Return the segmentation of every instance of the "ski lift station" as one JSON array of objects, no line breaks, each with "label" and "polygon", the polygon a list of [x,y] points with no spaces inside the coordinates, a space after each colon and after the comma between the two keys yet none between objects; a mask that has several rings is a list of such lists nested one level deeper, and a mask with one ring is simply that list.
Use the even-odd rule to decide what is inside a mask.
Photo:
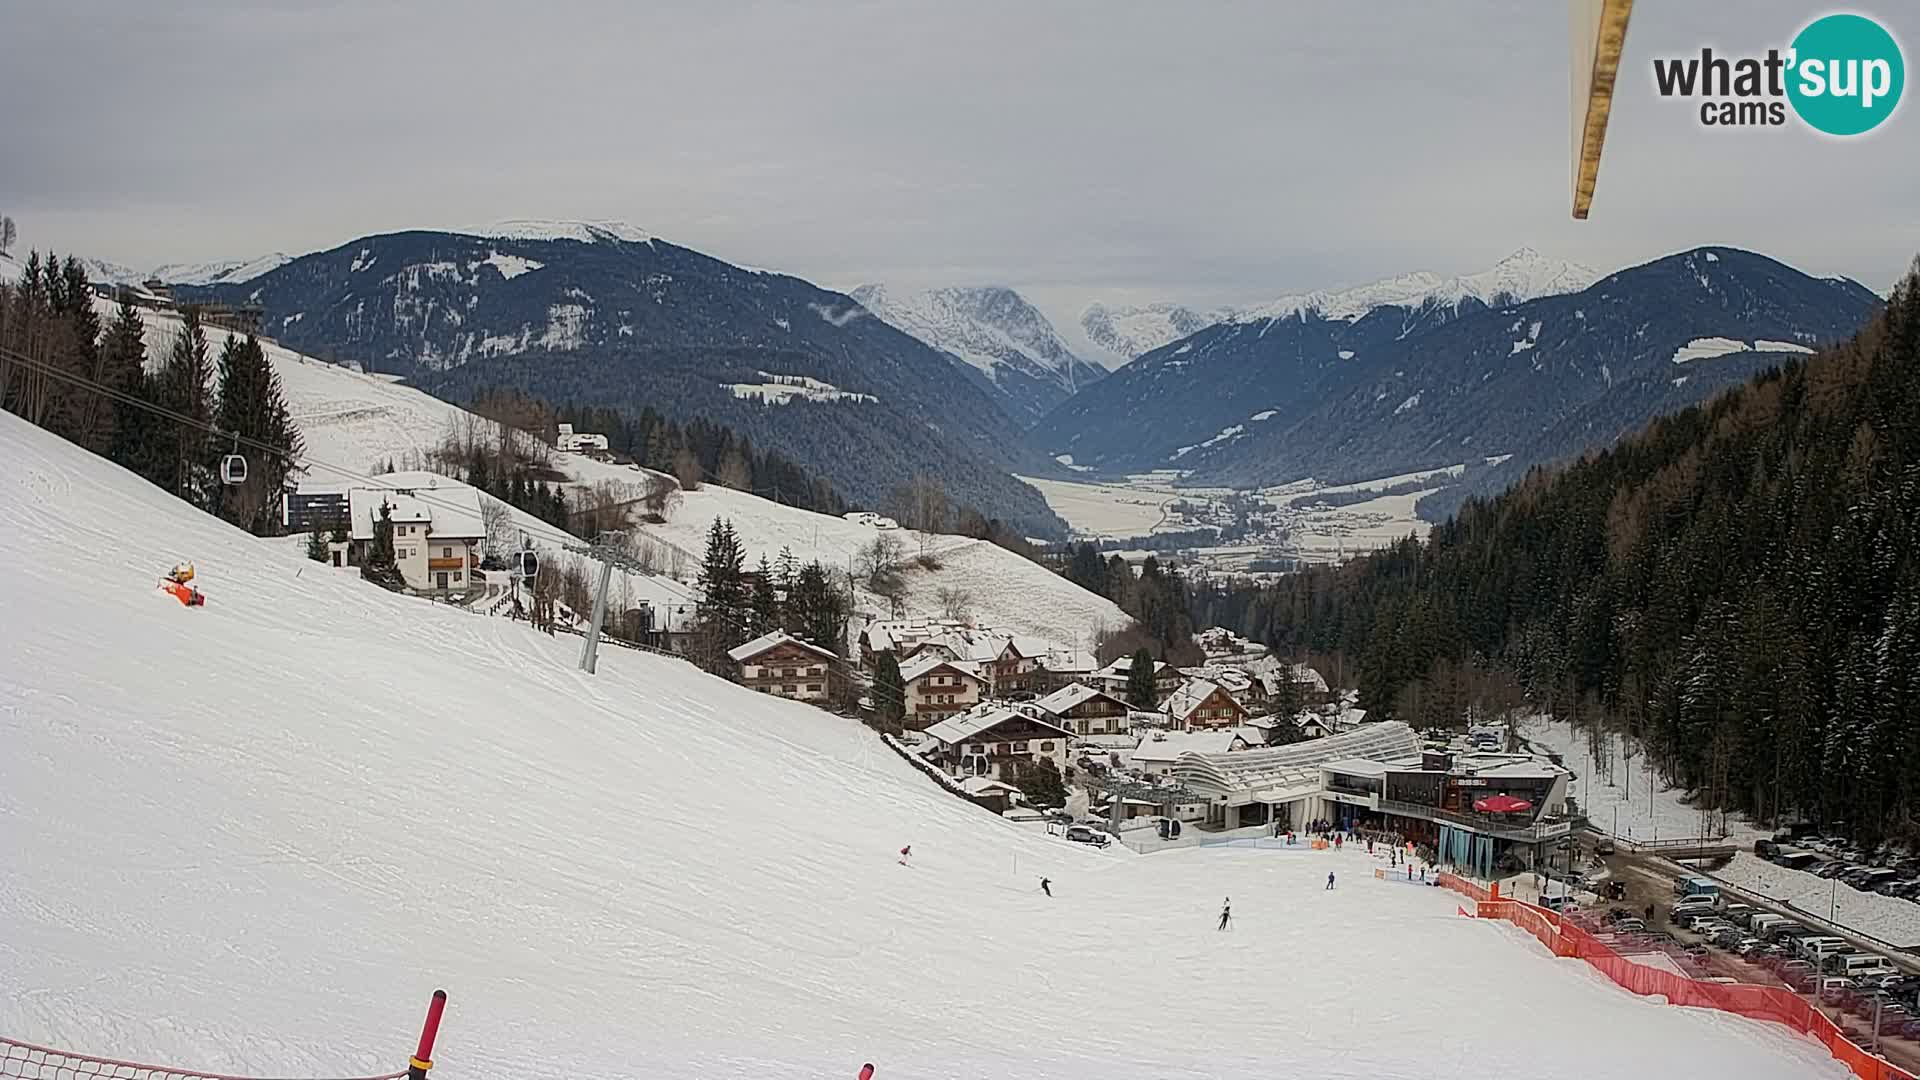
[{"label": "ski lift station", "polygon": [[[1425,749],[1419,735],[1402,722],[1369,724],[1349,732],[1277,748],[1184,754],[1171,766],[1171,779],[1208,800],[1207,827],[1230,829],[1264,824],[1280,830],[1306,831],[1312,822],[1331,822],[1335,828],[1392,832],[1435,848],[1442,858],[1487,875],[1510,856],[1523,867],[1538,864],[1550,846],[1571,833],[1574,823],[1566,811],[1569,770],[1525,755],[1498,753],[1452,753]],[[1507,796],[1504,813],[1483,810],[1492,796]]]}]

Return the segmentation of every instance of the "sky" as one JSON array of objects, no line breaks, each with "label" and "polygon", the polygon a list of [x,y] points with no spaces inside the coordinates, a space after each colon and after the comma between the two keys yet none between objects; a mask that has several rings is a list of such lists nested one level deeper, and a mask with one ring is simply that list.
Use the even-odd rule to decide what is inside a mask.
[{"label": "sky", "polygon": [[[383,3],[203,0],[180,7],[104,0],[43,3],[9,2],[0,41],[0,210],[17,219],[21,241],[137,266],[328,249],[370,233],[422,227],[462,228],[519,217],[618,219],[730,261],[793,273],[831,287],[1005,284],[1021,289],[1069,333],[1088,301],[1241,304],[1419,270],[1472,273],[1524,245],[1606,271],[1707,242],[1752,248],[1817,274],[1844,273],[1883,291],[1920,251],[1920,107],[1909,101],[1873,136],[1834,141],[1798,128],[1706,129],[1693,106],[1655,95],[1651,58],[1783,46],[1824,5],[1760,0],[1731,5],[1645,0],[1636,6],[1591,220],[1570,219],[1567,9],[1563,3],[1134,2],[1130,0],[893,0]],[[1920,9],[1880,0],[1874,14],[1915,54]]]}]

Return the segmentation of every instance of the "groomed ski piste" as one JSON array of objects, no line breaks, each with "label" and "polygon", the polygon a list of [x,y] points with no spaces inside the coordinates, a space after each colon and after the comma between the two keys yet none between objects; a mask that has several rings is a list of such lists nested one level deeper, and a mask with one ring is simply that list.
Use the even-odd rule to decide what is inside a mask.
[{"label": "groomed ski piste", "polygon": [[[431,989],[453,995],[435,1057],[438,1080],[648,1077],[848,1079],[869,1060],[880,1078],[1477,1078],[1576,1074],[1594,1080],[1679,1076],[1780,1080],[1848,1076],[1824,1049],[1779,1027],[1635,997],[1503,923],[1459,918],[1453,893],[1376,881],[1362,852],[1283,856],[1253,848],[1190,849],[1149,856],[1077,847],[995,818],[939,790],[852,721],[744,691],[675,660],[606,649],[596,677],[576,671],[577,641],[383,592],[199,514],[103,460],[0,413],[0,554],[10,572],[0,663],[0,1034],[81,1052],[255,1076],[342,1076],[402,1067]],[[192,558],[208,605],[188,610],[155,588],[156,574]],[[1213,929],[1223,897],[1232,897],[1233,929]]]}]

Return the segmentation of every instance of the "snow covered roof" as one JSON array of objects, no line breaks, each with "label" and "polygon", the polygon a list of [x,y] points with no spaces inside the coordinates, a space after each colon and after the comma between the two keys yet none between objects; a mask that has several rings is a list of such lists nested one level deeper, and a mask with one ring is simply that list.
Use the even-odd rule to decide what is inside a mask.
[{"label": "snow covered roof", "polygon": [[[1097,674],[1102,677],[1113,678],[1126,678],[1130,673],[1132,661],[1130,657],[1121,657],[1100,670]],[[1155,660],[1153,668],[1156,677],[1162,677],[1169,669],[1168,662]]]},{"label": "snow covered roof", "polygon": [[1247,793],[1271,788],[1290,789],[1318,782],[1318,773],[1325,763],[1353,758],[1372,760],[1389,759],[1418,755],[1422,746],[1420,738],[1406,723],[1385,721],[1350,732],[1282,747],[1255,749],[1231,753],[1198,753],[1175,762],[1175,776],[1191,787],[1226,793]]},{"label": "snow covered roof", "polygon": [[819,655],[824,659],[831,660],[837,659],[833,653],[828,650],[801,640],[781,631],[776,630],[729,650],[728,657],[738,663],[744,663],[753,658],[779,646],[790,644]]},{"label": "snow covered roof", "polygon": [[979,795],[997,793],[1003,793],[1015,796],[1023,796],[1019,788],[1009,784],[983,776],[966,777],[960,781],[960,788],[970,795]]},{"label": "snow covered roof", "polygon": [[304,483],[299,490],[304,494],[346,494],[349,502],[351,538],[370,541],[382,503],[394,506],[392,521],[429,525],[429,538],[460,539],[481,539],[486,533],[479,492],[463,482],[428,472],[398,472],[349,484]]},{"label": "snow covered roof", "polygon": [[1186,721],[1214,694],[1223,690],[1219,685],[1205,679],[1189,679],[1176,690],[1163,707],[1165,712],[1175,720]]},{"label": "snow covered roof", "polygon": [[1362,758],[1343,758],[1325,762],[1322,767],[1329,770],[1353,776],[1378,778],[1383,777],[1388,770],[1387,764],[1377,760]]},{"label": "snow covered roof", "polygon": [[1060,715],[1077,706],[1095,698],[1103,697],[1124,707],[1124,703],[1101,690],[1079,683],[1073,683],[1039,699],[1036,703],[1042,710],[1055,715]]},{"label": "snow covered roof", "polygon": [[1210,754],[1224,754],[1230,752],[1240,736],[1234,731],[1225,729],[1194,732],[1158,732],[1139,741],[1132,757],[1133,763],[1173,763],[1187,753]]},{"label": "snow covered roof", "polygon": [[941,668],[947,668],[977,680],[983,679],[975,662],[964,660],[952,660],[936,651],[928,651],[916,655],[900,668],[903,682],[910,683]]},{"label": "snow covered roof", "polygon": [[1021,720],[1049,729],[1062,738],[1071,738],[1071,733],[1046,721],[1004,708],[990,707],[967,712],[947,719],[926,728],[924,734],[946,745],[956,745],[1009,721]]}]

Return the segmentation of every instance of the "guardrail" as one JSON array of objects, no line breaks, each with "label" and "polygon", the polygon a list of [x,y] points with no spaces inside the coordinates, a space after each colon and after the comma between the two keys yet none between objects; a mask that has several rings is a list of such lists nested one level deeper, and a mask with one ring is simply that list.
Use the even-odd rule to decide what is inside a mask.
[{"label": "guardrail", "polygon": [[1378,802],[1380,810],[1404,816],[1414,817],[1451,824],[1503,839],[1534,842],[1570,835],[1574,826],[1572,820],[1550,821],[1535,821],[1523,826],[1502,821],[1499,815],[1468,814],[1420,804],[1409,803],[1382,798]]}]

